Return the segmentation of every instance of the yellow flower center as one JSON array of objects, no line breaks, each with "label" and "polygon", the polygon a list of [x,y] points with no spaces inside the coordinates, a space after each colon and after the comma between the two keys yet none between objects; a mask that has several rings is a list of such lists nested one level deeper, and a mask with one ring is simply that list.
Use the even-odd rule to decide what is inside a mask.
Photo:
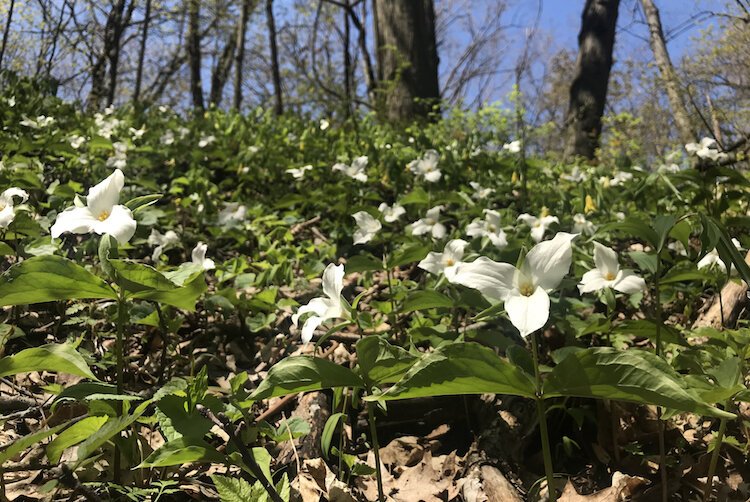
[{"label": "yellow flower center", "polygon": [[610,281],[614,280],[616,276],[617,275],[611,272],[609,272],[604,275],[605,280]]},{"label": "yellow flower center", "polygon": [[0,204],[0,211],[3,211],[6,207],[6,205],[2,204]]},{"label": "yellow flower center", "polygon": [[522,296],[531,296],[534,292],[535,288],[533,285],[529,284],[524,284],[519,286],[519,290]]},{"label": "yellow flower center", "polygon": [[451,258],[447,258],[445,261],[446,266],[453,266],[455,263],[455,261]]},{"label": "yellow flower center", "polygon": [[97,218],[100,221],[104,221],[110,216],[110,212],[106,211],[102,211]]}]

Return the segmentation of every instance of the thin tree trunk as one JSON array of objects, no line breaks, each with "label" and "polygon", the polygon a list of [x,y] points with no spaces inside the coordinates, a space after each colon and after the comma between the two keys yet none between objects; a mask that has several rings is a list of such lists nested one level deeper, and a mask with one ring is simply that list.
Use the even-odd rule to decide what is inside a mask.
[{"label": "thin tree trunk", "polygon": [[6,48],[9,35],[10,28],[12,23],[12,19],[15,2],[15,0],[11,0],[9,8],[8,17],[7,17],[4,31],[3,35],[2,44],[0,47],[0,69],[2,69],[2,62]]},{"label": "thin tree trunk", "polygon": [[234,93],[233,105],[236,110],[240,110],[242,99],[242,77],[243,65],[245,54],[245,37],[250,8],[249,4],[250,0],[242,0],[241,18],[238,25],[237,36],[237,46],[235,66]]},{"label": "thin tree trunk", "polygon": [[435,16],[433,0],[374,0],[375,16],[377,58],[379,70],[381,91],[385,104],[384,115],[391,120],[401,121],[430,116],[439,100],[438,67],[439,62],[435,32]]},{"label": "thin tree trunk", "polygon": [[[374,106],[375,104],[375,91],[377,83],[375,73],[367,44],[367,35],[364,26],[357,15],[353,7],[350,6],[349,11],[351,20],[358,32],[358,42],[360,50],[362,53],[362,59],[364,67],[365,82],[367,87],[368,96]],[[367,14],[367,2],[362,2],[362,18],[366,20]]]},{"label": "thin tree trunk", "polygon": [[615,33],[619,4],[619,0],[587,0],[583,10],[581,29],[578,37],[579,51],[576,63],[575,77],[570,88],[570,103],[566,119],[568,137],[565,156],[580,156],[590,160],[594,158],[599,142],[602,126],[602,117],[606,101],[609,77],[612,64]]},{"label": "thin tree trunk", "polygon": [[[109,60],[109,82],[107,104],[110,107],[114,102],[116,92],[117,78],[119,70],[119,63],[121,39],[125,28],[126,23],[123,16],[125,10],[126,0],[118,0],[115,9],[112,27],[110,31],[111,40],[109,42],[108,58]],[[135,5],[131,4],[131,10]]]},{"label": "thin tree trunk", "polygon": [[190,84],[193,106],[196,111],[204,111],[204,106],[203,93],[201,77],[200,17],[200,0],[188,0],[188,27],[187,48],[190,71]]},{"label": "thin tree trunk", "polygon": [[274,113],[280,116],[283,112],[283,102],[280,73],[276,35],[276,31],[275,20],[273,10],[273,0],[266,0],[266,9],[269,37],[271,56],[272,75],[274,90]]},{"label": "thin tree trunk", "polygon": [[60,34],[61,34],[65,10],[61,5],[60,10],[60,14],[55,30],[49,55],[47,59],[47,63],[45,75],[48,80],[51,76],[52,68]]},{"label": "thin tree trunk", "polygon": [[146,44],[148,36],[148,30],[151,17],[151,12],[152,0],[146,0],[146,5],[144,19],[143,30],[141,36],[136,74],[136,78],[133,99],[134,102],[138,102],[140,97],[142,82],[144,61],[145,59]]},{"label": "thin tree trunk", "polygon": [[351,23],[349,13],[351,9],[349,2],[349,0],[344,0],[345,5],[344,14],[344,33],[343,42],[344,64],[344,79],[345,105],[345,114],[347,117],[351,115],[352,97],[352,81],[351,60],[350,45]]},{"label": "thin tree trunk", "polygon": [[653,0],[641,0],[650,32],[650,42],[656,64],[663,80],[678,133],[683,144],[695,141],[696,135],[692,127],[688,111],[682,98],[678,79],[667,50],[659,12]]},{"label": "thin tree trunk", "polygon": [[231,34],[228,38],[223,50],[212,73],[211,85],[209,101],[211,104],[218,107],[222,99],[224,88],[229,76],[235,55],[236,34]]}]

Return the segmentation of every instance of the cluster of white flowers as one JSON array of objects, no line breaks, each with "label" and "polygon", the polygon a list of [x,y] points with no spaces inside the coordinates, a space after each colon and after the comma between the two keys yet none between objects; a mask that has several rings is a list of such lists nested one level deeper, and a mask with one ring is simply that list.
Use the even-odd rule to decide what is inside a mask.
[{"label": "cluster of white flowers", "polygon": [[702,159],[710,160],[716,162],[720,162],[725,160],[728,158],[728,154],[720,151],[716,139],[705,137],[698,143],[689,143],[685,145],[685,149],[689,154],[694,155]]},{"label": "cluster of white flowers", "polygon": [[365,182],[369,179],[366,173],[366,169],[368,162],[368,156],[361,156],[354,159],[351,165],[340,163],[333,164],[332,170],[342,172],[349,177],[361,182]]},{"label": "cluster of white flowers", "polygon": [[22,125],[34,129],[40,129],[48,127],[55,123],[55,118],[43,115],[40,115],[35,118],[31,118],[24,116],[24,119],[19,122],[21,126]]},{"label": "cluster of white flowers", "polygon": [[128,147],[126,143],[120,142],[114,142],[112,146],[113,146],[114,154],[108,158],[106,163],[107,167],[120,169],[124,169],[127,164],[127,153]]},{"label": "cluster of white flowers", "polygon": [[516,154],[520,152],[521,150],[521,142],[520,140],[516,140],[508,143],[505,143],[502,148],[503,150],[508,152],[512,154]]},{"label": "cluster of white flowers", "polygon": [[284,171],[291,176],[296,179],[302,179],[306,172],[313,169],[313,165],[306,165],[300,168],[291,168]]},{"label": "cluster of white flowers", "polygon": [[109,107],[104,109],[104,113],[96,113],[94,117],[95,124],[97,127],[97,134],[105,138],[109,139],[120,126],[122,122],[117,118],[112,116],[115,108]]},{"label": "cluster of white flowers", "polygon": [[215,142],[217,138],[213,135],[208,135],[206,136],[202,136],[199,140],[198,144],[199,148],[204,148],[209,145]]}]

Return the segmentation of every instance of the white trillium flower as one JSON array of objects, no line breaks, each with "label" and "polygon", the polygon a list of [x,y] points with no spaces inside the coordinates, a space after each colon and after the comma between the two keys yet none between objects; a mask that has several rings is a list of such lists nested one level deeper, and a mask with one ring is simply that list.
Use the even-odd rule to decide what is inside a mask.
[{"label": "white trillium flower", "polygon": [[410,225],[413,235],[423,235],[429,233],[436,239],[440,239],[444,237],[447,231],[445,226],[439,222],[440,213],[445,206],[439,205],[428,210],[425,217],[418,220]]},{"label": "white trillium flower", "polygon": [[[700,269],[716,267],[726,274],[726,265],[721,259],[718,251],[714,248],[701,259],[697,264],[697,268]],[[741,250],[741,244],[737,239],[733,238],[732,241],[737,250]],[[732,265],[730,272],[734,272],[735,270],[734,265]]]},{"label": "white trillium flower", "polygon": [[521,142],[520,140],[516,140],[508,143],[505,143],[502,148],[510,153],[515,154],[520,152],[521,148]]},{"label": "white trillium flower", "polygon": [[200,139],[197,145],[201,148],[203,148],[215,142],[217,138],[213,135],[208,135],[210,136],[205,136]]},{"label": "white trillium flower", "polygon": [[461,239],[454,239],[447,243],[442,253],[430,252],[424,259],[419,262],[418,267],[438,276],[442,271],[449,280],[454,277],[457,266],[460,264],[464,254],[464,249],[469,243]]},{"label": "white trillium flower", "polygon": [[621,172],[616,173],[614,177],[609,180],[609,186],[618,186],[624,184],[624,183],[633,179],[633,174],[628,172],[624,172],[620,171]]},{"label": "white trillium flower", "polygon": [[595,241],[594,244],[594,261],[596,268],[589,271],[584,274],[578,286],[580,293],[585,293],[597,291],[607,288],[611,288],[619,292],[627,294],[633,294],[645,290],[646,286],[644,279],[634,274],[632,270],[626,269],[620,269],[617,257],[615,251]]},{"label": "white trillium flower", "polygon": [[313,166],[311,165],[306,165],[300,168],[291,168],[284,171],[291,176],[296,179],[300,179],[304,177],[306,171],[312,170]]},{"label": "white trillium flower", "polygon": [[167,130],[160,138],[160,143],[165,146],[167,146],[172,145],[175,141],[175,136],[173,131],[169,130]]},{"label": "white trillium flower", "polygon": [[494,210],[484,209],[484,220],[475,219],[467,227],[466,232],[470,237],[484,236],[488,237],[494,246],[501,249],[507,246],[507,237],[501,226],[500,214]]},{"label": "white trillium flower", "polygon": [[588,174],[583,171],[576,165],[571,172],[567,174],[562,174],[561,177],[563,179],[575,183],[579,183],[588,180]]},{"label": "white trillium flower", "polygon": [[388,223],[392,223],[398,220],[401,216],[405,214],[406,212],[405,208],[397,203],[394,203],[393,206],[389,206],[387,203],[383,202],[378,206],[378,210],[382,213],[384,221]]},{"label": "white trillium flower", "polygon": [[478,199],[484,199],[496,191],[492,188],[484,188],[477,182],[472,181],[468,183],[474,191],[473,198]]},{"label": "white trillium flower", "polygon": [[450,282],[476,289],[488,299],[504,302],[506,311],[512,323],[524,337],[543,327],[549,318],[550,299],[548,293],[558,287],[564,276],[568,273],[572,260],[572,240],[578,235],[560,232],[551,240],[540,243],[533,247],[526,256],[523,265],[519,269],[507,263],[499,263],[483,256],[473,262],[458,264]]},{"label": "white trillium flower", "polygon": [[352,215],[358,227],[353,236],[354,240],[353,245],[368,243],[382,228],[382,224],[367,212],[365,211],[360,211]]},{"label": "white trillium flower", "polygon": [[204,270],[211,270],[215,268],[215,264],[212,259],[206,258],[206,254],[208,246],[202,242],[198,242],[192,251],[191,256],[193,264],[198,264],[202,266]]},{"label": "white trillium flower", "polygon": [[354,159],[351,166],[341,163],[337,163],[331,168],[335,171],[340,171],[348,176],[361,182],[366,182],[368,179],[367,175],[365,171],[368,163],[368,156],[361,156]]},{"label": "white trillium flower", "polygon": [[121,244],[127,243],[134,234],[136,229],[136,222],[130,210],[126,206],[118,204],[120,193],[124,186],[124,176],[121,170],[117,169],[108,177],[100,183],[89,189],[86,200],[86,205],[81,207],[71,207],[58,214],[55,222],[50,231],[53,238],[58,238],[61,234],[68,232],[77,234],[94,233],[102,235],[107,234],[111,235]]},{"label": "white trillium flower", "polygon": [[574,233],[580,233],[586,235],[593,235],[596,230],[596,226],[591,222],[586,219],[585,215],[581,213],[578,213],[573,216],[573,223],[574,221],[573,230]]},{"label": "white trillium flower", "polygon": [[714,161],[723,160],[728,156],[724,152],[719,152],[716,140],[712,138],[703,137],[699,143],[689,143],[685,145],[685,149],[689,154],[694,155],[702,159],[709,159]]},{"label": "white trillium flower", "polygon": [[559,223],[559,219],[555,216],[548,215],[539,217],[534,216],[527,213],[525,213],[518,216],[518,220],[523,222],[531,228],[531,236],[534,241],[538,243],[542,240],[545,233],[552,223]]},{"label": "white trillium flower", "polygon": [[324,131],[330,127],[330,122],[326,119],[320,119],[319,123],[319,127],[321,131]]},{"label": "white trillium flower", "polygon": [[14,201],[13,197],[19,197],[21,200],[21,204],[27,200],[29,195],[26,191],[16,187],[11,187],[0,194],[0,229],[7,229],[10,224],[14,221],[16,212],[14,206]]},{"label": "white trillium flower", "polygon": [[437,168],[440,156],[438,152],[432,149],[426,151],[422,158],[411,161],[407,166],[412,173],[423,178],[429,182],[436,182],[440,180],[442,175],[441,171]]},{"label": "white trillium flower", "polygon": [[156,246],[152,254],[152,261],[156,262],[166,249],[176,246],[180,243],[180,238],[174,231],[168,230],[165,234],[161,234],[158,230],[152,229],[151,233],[148,238],[148,244],[152,246]]},{"label": "white trillium flower", "polygon": [[86,140],[85,136],[75,135],[69,138],[69,142],[72,148],[77,149],[79,149],[83,144]]},{"label": "white trillium flower", "polygon": [[325,296],[312,299],[308,304],[300,307],[292,317],[292,321],[296,327],[300,317],[306,313],[315,314],[307,318],[303,325],[301,335],[302,340],[305,344],[311,341],[315,329],[328,319],[348,318],[347,309],[341,295],[343,289],[344,265],[335,265],[331,263],[324,269],[322,285]]},{"label": "white trillium flower", "polygon": [[673,241],[668,244],[667,247],[669,249],[676,253],[678,255],[684,256],[688,256],[687,250],[686,249],[684,245],[681,241]]},{"label": "white trillium flower", "polygon": [[247,218],[247,207],[236,202],[231,203],[225,203],[223,209],[219,212],[218,219],[219,225],[224,226],[231,225],[242,222]]},{"label": "white trillium flower", "polygon": [[137,140],[142,138],[146,131],[145,126],[140,127],[142,128],[136,129],[130,126],[129,131],[133,140]]}]

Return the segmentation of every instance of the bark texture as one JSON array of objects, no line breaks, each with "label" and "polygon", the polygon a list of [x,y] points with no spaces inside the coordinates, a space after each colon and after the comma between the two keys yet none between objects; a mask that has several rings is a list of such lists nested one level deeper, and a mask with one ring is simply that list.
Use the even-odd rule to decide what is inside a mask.
[{"label": "bark texture", "polygon": [[245,54],[245,37],[249,13],[254,10],[257,0],[252,2],[253,4],[251,8],[251,0],[243,0],[242,5],[240,19],[238,24],[237,39],[236,43],[237,47],[235,66],[234,88],[233,105],[235,109],[239,110],[242,102],[242,79],[243,65]]},{"label": "bark texture", "polygon": [[273,7],[273,0],[266,0],[266,9],[271,58],[271,66],[274,91],[274,110],[277,115],[283,114],[283,101],[278,53],[276,28]]},{"label": "bark texture", "polygon": [[579,51],[576,63],[575,77],[570,87],[570,103],[566,120],[568,129],[566,151],[566,156],[579,156],[589,159],[594,159],[603,124],[601,120],[606,102],[609,76],[613,61],[613,52],[619,0],[587,0],[584,7],[580,32],[578,37]]},{"label": "bark texture", "polygon": [[654,60],[658,68],[666,90],[676,127],[682,143],[686,144],[695,141],[696,135],[693,130],[686,105],[682,99],[679,82],[667,49],[659,12],[653,0],[641,0],[650,32],[650,43],[654,56]]},{"label": "bark texture", "polygon": [[193,106],[196,111],[200,111],[204,110],[204,104],[201,74],[201,49],[200,44],[201,40],[200,31],[200,0],[188,0],[188,25],[187,48],[188,59],[190,70],[190,86]]},{"label": "bark texture", "polygon": [[435,16],[433,0],[374,0],[374,20],[377,54],[379,91],[383,115],[390,120],[397,121],[411,120],[418,117],[427,117],[439,101],[438,66],[439,62],[435,32]]},{"label": "bark texture", "polygon": [[135,85],[133,99],[136,103],[139,100],[142,86],[143,69],[145,57],[146,44],[148,36],[148,32],[151,16],[151,12],[152,0],[146,0],[145,12],[140,42]]}]

